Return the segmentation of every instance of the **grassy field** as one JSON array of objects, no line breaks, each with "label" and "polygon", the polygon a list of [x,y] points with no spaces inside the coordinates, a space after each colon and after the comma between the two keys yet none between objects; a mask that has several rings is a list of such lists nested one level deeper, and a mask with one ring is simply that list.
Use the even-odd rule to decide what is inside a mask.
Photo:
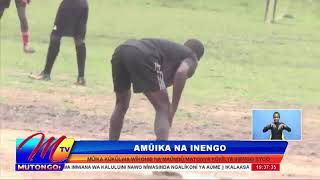
[{"label": "grassy field", "polygon": [[[320,1],[294,0],[280,0],[278,8],[278,24],[269,24],[263,22],[265,2],[261,0],[230,0],[226,1],[212,0],[89,0],[90,9],[88,25],[87,44],[87,55],[86,76],[89,85],[85,88],[77,88],[73,86],[77,74],[75,50],[72,39],[68,38],[63,39],[59,55],[53,70],[52,81],[48,82],[33,81],[27,78],[30,72],[39,73],[43,67],[48,46],[49,35],[53,25],[53,21],[60,1],[44,0],[33,0],[28,9],[29,23],[31,31],[31,43],[38,52],[32,55],[27,55],[22,52],[19,24],[14,3],[5,13],[1,20],[1,88],[40,90],[38,91],[60,90],[76,94],[107,95],[112,95],[112,84],[110,58],[116,46],[129,38],[157,37],[174,40],[181,43],[192,36],[205,41],[206,51],[195,76],[188,83],[183,96],[186,100],[204,104],[219,103],[242,100],[250,102],[258,102],[273,101],[279,103],[289,103],[301,105],[319,105],[320,99],[319,71],[320,47],[319,21],[320,15],[319,9]],[[284,18],[285,14],[293,15],[293,18]]]},{"label": "grassy field", "polygon": [[[57,137],[63,134],[78,140],[99,140],[108,138],[109,120],[113,110],[114,100],[110,59],[115,48],[124,41],[131,38],[155,37],[168,39],[183,43],[187,38],[199,38],[205,43],[205,54],[193,78],[188,81],[173,126],[170,130],[170,140],[244,140],[251,139],[251,108],[303,108],[303,141],[290,142],[281,165],[281,171],[276,173],[250,172],[214,172],[205,179],[260,178],[280,178],[319,179],[320,174],[316,169],[320,164],[319,144],[320,90],[319,77],[320,61],[320,10],[320,0],[278,0],[277,23],[273,24],[263,22],[264,16],[265,0],[89,0],[89,15],[87,41],[87,60],[86,69],[87,87],[78,87],[74,85],[77,75],[76,55],[73,39],[64,38],[49,82],[35,81],[28,78],[29,73],[39,73],[43,68],[49,43],[49,37],[60,0],[33,0],[28,10],[32,46],[38,51],[31,55],[23,53],[19,24],[14,0],[12,0],[10,8],[6,10],[0,24],[0,107],[1,111],[0,150],[0,157],[5,163],[0,164],[0,176],[4,175],[4,179],[15,178],[36,178],[43,179],[43,174],[35,173],[16,173],[14,168],[16,145],[16,137],[27,137],[33,132],[40,132]],[[154,140],[154,112],[149,102],[142,95],[133,96],[131,107],[126,115],[121,140]],[[47,174],[45,178],[100,178],[123,179],[132,178],[142,179],[158,178],[142,174],[126,174],[114,172],[85,173],[81,172]],[[197,173],[192,177],[200,178],[201,173]]]}]

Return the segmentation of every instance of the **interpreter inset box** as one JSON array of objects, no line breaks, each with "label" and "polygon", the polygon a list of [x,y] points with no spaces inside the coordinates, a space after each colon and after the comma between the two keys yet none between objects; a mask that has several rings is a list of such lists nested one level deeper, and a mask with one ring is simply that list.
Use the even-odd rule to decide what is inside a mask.
[{"label": "interpreter inset box", "polygon": [[302,140],[302,110],[298,109],[253,109],[252,112],[252,139],[255,140]]}]

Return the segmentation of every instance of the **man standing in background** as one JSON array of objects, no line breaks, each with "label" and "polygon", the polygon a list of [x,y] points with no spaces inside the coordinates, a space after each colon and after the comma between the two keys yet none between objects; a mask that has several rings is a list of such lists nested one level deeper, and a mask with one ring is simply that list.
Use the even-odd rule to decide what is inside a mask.
[{"label": "man standing in background", "polygon": [[60,48],[60,41],[63,36],[69,37],[73,37],[76,51],[78,68],[78,77],[75,85],[87,85],[84,76],[85,71],[86,49],[85,39],[87,27],[88,11],[89,11],[88,4],[87,0],[63,0],[60,5],[57,13],[51,34],[50,38],[50,42],[47,54],[45,66],[43,70],[40,74],[35,76],[31,74],[30,78],[38,80],[50,80],[51,71],[56,58],[59,52]]},{"label": "man standing in background", "polygon": [[[29,37],[29,32],[28,21],[26,13],[26,8],[28,4],[29,4],[31,0],[15,0],[15,2],[19,19],[20,21],[20,25],[22,36],[23,45],[23,49],[25,53],[34,53],[35,51],[31,46],[30,48]],[[5,9],[9,7],[10,5],[11,0],[0,0],[0,20],[5,10]]]}]

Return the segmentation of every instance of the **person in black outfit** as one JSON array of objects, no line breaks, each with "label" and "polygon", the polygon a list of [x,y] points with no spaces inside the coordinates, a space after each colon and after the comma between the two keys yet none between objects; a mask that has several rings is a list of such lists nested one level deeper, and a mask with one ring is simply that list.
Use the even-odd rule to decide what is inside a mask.
[{"label": "person in black outfit", "polygon": [[[23,47],[23,51],[26,53],[33,53],[36,51],[30,46],[29,37],[29,28],[27,15],[26,10],[29,3],[30,5],[31,0],[15,0],[16,7],[18,16],[19,17],[21,34],[22,36]],[[0,0],[0,21],[1,19],[3,14],[5,10],[5,9],[9,8],[11,1],[12,0]]]},{"label": "person in black outfit", "polygon": [[86,49],[85,39],[87,26],[88,14],[88,4],[87,0],[63,0],[61,3],[56,16],[53,29],[51,35],[50,40],[50,44],[48,50],[45,67],[43,71],[39,75],[35,76],[31,75],[30,77],[34,79],[41,80],[50,80],[50,76],[53,65],[56,58],[59,52],[60,46],[60,41],[63,36],[73,37],[74,39],[76,52],[77,56],[78,72],[77,85],[85,85],[86,83],[84,76],[85,71]]},{"label": "person in black outfit", "polygon": [[[179,101],[187,79],[191,77],[194,73],[200,60],[204,53],[204,46],[199,40],[193,39],[187,40],[183,45],[168,40],[160,39],[151,39],[132,40],[128,40],[116,48],[111,60],[112,66],[112,73],[115,95],[116,93],[116,105],[110,120],[109,140],[119,140],[123,123],[123,120],[129,106],[131,94],[131,84],[133,84],[133,93],[144,93],[155,109],[156,113],[154,128],[157,140],[168,140],[169,134],[169,130],[172,124],[172,121],[178,107]],[[173,85],[172,104],[170,102],[167,91],[167,87]]]},{"label": "person in black outfit", "polygon": [[271,135],[270,139],[273,140],[282,140],[284,139],[283,130],[288,130],[286,131],[291,132],[291,128],[282,122],[279,122],[280,118],[280,113],[278,112],[274,112],[273,115],[274,122],[264,127],[263,130],[264,133],[268,131],[269,130],[271,130]]}]

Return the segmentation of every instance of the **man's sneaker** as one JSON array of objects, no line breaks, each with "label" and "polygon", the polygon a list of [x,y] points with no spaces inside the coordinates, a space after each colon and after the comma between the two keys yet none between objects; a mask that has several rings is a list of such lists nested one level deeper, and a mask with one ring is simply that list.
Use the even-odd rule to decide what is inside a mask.
[{"label": "man's sneaker", "polygon": [[32,47],[28,46],[24,46],[23,51],[24,49],[24,52],[29,54],[34,53],[35,53],[35,51]]},{"label": "man's sneaker", "polygon": [[51,80],[50,75],[48,74],[44,74],[46,73],[42,72],[38,75],[36,75],[30,74],[29,76],[31,79],[40,80],[48,81]]},{"label": "man's sneaker", "polygon": [[78,81],[74,84],[82,86],[86,86],[86,82],[84,78],[85,77],[78,77],[77,80]]}]

